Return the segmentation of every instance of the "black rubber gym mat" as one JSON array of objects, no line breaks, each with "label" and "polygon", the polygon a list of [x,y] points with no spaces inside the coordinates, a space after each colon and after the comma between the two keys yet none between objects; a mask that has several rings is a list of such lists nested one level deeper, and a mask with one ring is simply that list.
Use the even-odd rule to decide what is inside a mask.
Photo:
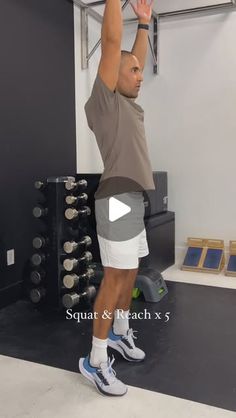
[{"label": "black rubber gym mat", "polygon": [[[135,300],[132,304],[132,314],[146,319],[131,319],[130,323],[133,328],[138,330],[136,343],[146,351],[147,357],[143,363],[136,364],[127,362],[117,353],[114,367],[119,378],[130,385],[230,410],[236,411],[236,329],[235,325],[236,311],[236,290],[172,282],[168,282],[169,294],[160,302],[155,304],[147,303],[142,300]],[[54,314],[50,316],[40,313],[29,303],[25,301],[18,301],[17,303],[0,310],[0,354],[35,362],[72,371],[77,371],[77,361],[80,356],[86,355],[90,347],[91,341],[92,321],[88,319],[82,320],[79,324],[74,320],[65,319],[65,315]]]}]

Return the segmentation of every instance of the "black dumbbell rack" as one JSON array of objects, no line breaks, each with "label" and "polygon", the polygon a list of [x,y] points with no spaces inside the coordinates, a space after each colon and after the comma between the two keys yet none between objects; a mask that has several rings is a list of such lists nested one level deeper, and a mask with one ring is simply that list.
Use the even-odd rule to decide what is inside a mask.
[{"label": "black dumbbell rack", "polygon": [[[27,292],[32,302],[39,307],[45,307],[54,310],[59,310],[67,308],[86,309],[94,298],[96,291],[95,287],[90,285],[90,279],[95,275],[95,271],[92,267],[92,255],[90,251],[91,241],[87,231],[87,220],[92,211],[87,205],[86,180],[81,180],[76,183],[75,178],[71,177],[55,177],[49,178],[44,182],[39,181],[35,182],[35,186],[39,193],[39,198],[33,210],[38,227],[39,235],[33,239],[33,252],[30,263]],[[74,252],[72,246],[79,242]],[[72,281],[76,278],[74,287]],[[67,280],[64,279],[67,274]],[[90,246],[86,247],[89,242]]]}]

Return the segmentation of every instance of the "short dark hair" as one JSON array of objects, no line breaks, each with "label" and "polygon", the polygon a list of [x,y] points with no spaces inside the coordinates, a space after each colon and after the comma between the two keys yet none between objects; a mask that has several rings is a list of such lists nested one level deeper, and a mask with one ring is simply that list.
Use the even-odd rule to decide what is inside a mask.
[{"label": "short dark hair", "polygon": [[130,56],[134,57],[135,56],[132,52],[125,50],[121,50],[121,64],[123,60],[124,63],[125,61],[125,59]]},{"label": "short dark hair", "polygon": [[121,50],[121,54],[122,56],[133,55],[132,52],[125,50]]}]

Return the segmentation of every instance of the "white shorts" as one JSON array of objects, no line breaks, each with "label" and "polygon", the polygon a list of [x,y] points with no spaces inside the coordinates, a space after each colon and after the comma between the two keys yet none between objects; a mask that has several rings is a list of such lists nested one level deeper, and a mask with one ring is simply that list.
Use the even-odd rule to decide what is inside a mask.
[{"label": "white shorts", "polygon": [[146,228],[141,233],[133,238],[125,241],[111,241],[104,238],[98,235],[98,240],[102,265],[106,267],[110,267],[122,269],[133,269],[138,268],[139,264],[139,258],[144,257],[149,254],[149,250],[147,241],[146,236]]}]

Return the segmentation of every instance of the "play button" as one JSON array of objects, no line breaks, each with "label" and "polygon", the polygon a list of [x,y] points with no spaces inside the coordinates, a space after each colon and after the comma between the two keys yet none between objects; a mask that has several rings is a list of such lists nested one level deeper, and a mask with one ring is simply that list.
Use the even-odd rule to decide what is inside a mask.
[{"label": "play button", "polygon": [[131,212],[131,207],[122,202],[117,199],[113,197],[112,197],[110,198],[109,199],[109,221],[112,222],[116,221],[130,212]]},{"label": "play button", "polygon": [[144,197],[142,187],[133,181],[127,178],[114,177],[100,182],[98,190],[95,195],[95,207],[96,229],[97,235],[109,240],[118,242],[130,240],[137,236],[145,229],[144,216],[145,212],[144,201]]}]

